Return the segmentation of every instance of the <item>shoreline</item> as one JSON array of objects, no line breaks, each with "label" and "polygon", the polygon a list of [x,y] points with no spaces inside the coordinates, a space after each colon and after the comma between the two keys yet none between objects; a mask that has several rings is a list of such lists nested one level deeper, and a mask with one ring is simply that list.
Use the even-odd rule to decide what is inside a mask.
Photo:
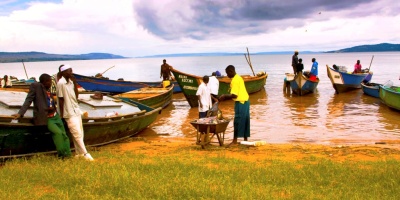
[{"label": "shoreline", "polygon": [[357,162],[362,161],[377,161],[391,159],[400,160],[400,143],[372,144],[341,144],[329,145],[317,144],[297,143],[275,144],[268,143],[262,146],[249,146],[241,145],[230,147],[225,147],[230,143],[226,141],[223,147],[218,146],[216,139],[213,139],[211,144],[202,149],[200,145],[196,145],[196,139],[178,138],[165,138],[149,139],[142,137],[133,137],[126,140],[98,148],[99,151],[111,151],[122,154],[127,153],[144,154],[149,156],[172,155],[179,156],[180,152],[184,151],[188,151],[195,156],[217,157],[222,156],[235,158],[246,161],[255,162],[267,159],[280,160],[290,162],[310,157],[315,157],[327,159],[338,162],[351,161]]}]

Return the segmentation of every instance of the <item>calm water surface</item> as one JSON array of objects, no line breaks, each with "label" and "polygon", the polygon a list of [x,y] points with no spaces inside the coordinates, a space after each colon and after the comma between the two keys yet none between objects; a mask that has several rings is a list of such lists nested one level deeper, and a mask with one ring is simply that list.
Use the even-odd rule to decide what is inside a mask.
[{"label": "calm water surface", "polygon": [[[269,74],[264,90],[254,94],[250,95],[251,109],[251,140],[265,140],[271,143],[289,143],[293,142],[327,144],[347,144],[352,143],[367,144],[389,140],[396,143],[400,140],[400,112],[388,108],[375,98],[364,95],[361,90],[357,90],[341,94],[336,94],[327,76],[326,65],[343,65],[352,70],[356,60],[360,58],[363,68],[368,68],[373,54],[374,57],[370,70],[374,72],[372,82],[384,83],[390,79],[395,85],[399,85],[400,67],[392,64],[400,62],[400,53],[357,53],[335,54],[308,54],[302,55],[300,51],[299,58],[303,58],[305,70],[309,70],[311,66],[311,58],[315,57],[319,65],[319,72],[320,82],[316,93],[305,96],[288,95],[283,93],[282,89],[285,72],[291,72],[291,55],[267,55],[251,56],[254,72],[264,71]],[[59,65],[67,63],[72,65],[75,73],[91,76],[113,66],[105,75],[112,79],[122,78],[126,80],[145,81],[159,81],[159,73],[162,58],[137,58],[133,59],[75,61],[37,62],[25,63],[29,77],[33,76],[37,77],[44,72],[52,74],[56,73]],[[197,108],[191,108],[182,94],[174,94],[173,103],[163,110],[157,121],[138,135],[151,139],[180,137],[194,139],[196,132],[189,122],[197,118],[198,114]],[[168,63],[179,70],[193,74],[202,75],[210,75],[212,71],[218,70],[223,73],[226,66],[233,63],[239,74],[252,74],[251,70],[246,62],[244,56],[228,56],[226,57],[184,57],[166,58]],[[0,64],[1,76],[6,74],[26,78],[25,73],[21,63],[7,63]],[[225,101],[220,104],[224,117],[233,117],[233,101]],[[228,140],[232,138],[233,126],[232,122],[228,125],[226,137]]]}]

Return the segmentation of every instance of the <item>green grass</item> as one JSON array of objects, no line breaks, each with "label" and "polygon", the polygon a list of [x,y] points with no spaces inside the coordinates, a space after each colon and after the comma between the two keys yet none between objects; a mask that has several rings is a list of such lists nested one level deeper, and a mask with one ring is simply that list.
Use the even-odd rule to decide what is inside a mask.
[{"label": "green grass", "polygon": [[109,151],[96,152],[92,154],[97,161],[91,162],[79,159],[60,160],[52,156],[42,156],[26,159],[17,159],[5,162],[0,169],[0,199],[157,199],[400,199],[400,178],[399,161],[391,160],[372,162],[346,162],[342,163],[316,157],[312,155],[304,159],[293,162],[267,159],[257,162],[249,162],[233,158],[226,157],[223,152],[218,152],[216,156],[200,158],[189,150],[184,150],[178,154],[149,156],[133,152],[121,154]]}]

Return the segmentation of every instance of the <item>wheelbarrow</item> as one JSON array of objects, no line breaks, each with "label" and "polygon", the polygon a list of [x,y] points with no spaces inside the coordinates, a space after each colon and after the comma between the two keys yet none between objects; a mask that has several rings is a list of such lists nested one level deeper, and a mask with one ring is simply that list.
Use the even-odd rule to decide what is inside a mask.
[{"label": "wheelbarrow", "polygon": [[[230,119],[225,119],[221,120],[215,120],[214,123],[208,123],[202,122],[198,120],[190,122],[197,131],[197,137],[196,144],[197,144],[201,145],[204,150],[205,146],[205,145],[209,144],[214,136],[216,135],[220,146],[224,146],[224,135],[227,127],[230,121]],[[211,136],[209,135],[212,134]]]}]

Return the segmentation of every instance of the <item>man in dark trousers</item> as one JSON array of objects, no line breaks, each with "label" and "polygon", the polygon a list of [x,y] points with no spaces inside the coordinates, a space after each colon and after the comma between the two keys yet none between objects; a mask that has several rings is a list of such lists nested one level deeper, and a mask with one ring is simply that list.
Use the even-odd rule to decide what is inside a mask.
[{"label": "man in dark trousers", "polygon": [[47,74],[42,74],[39,79],[41,81],[38,83],[31,83],[29,91],[24,103],[18,113],[11,115],[18,119],[24,115],[33,101],[33,124],[36,126],[37,130],[46,130],[46,125],[48,129],[52,133],[52,137],[58,153],[58,157],[71,157],[70,142],[65,130],[59,114],[57,114],[54,101],[52,96],[49,90],[51,86],[52,82],[51,76]]},{"label": "man in dark trousers", "polygon": [[294,53],[293,57],[292,55],[292,65],[294,74],[296,74],[296,70],[298,62],[298,56],[299,52],[296,50]]},{"label": "man in dark trousers", "polygon": [[165,58],[163,61],[163,64],[161,65],[160,78],[163,77],[163,80],[170,80],[171,75],[172,77],[171,67],[168,63],[167,65]]},{"label": "man in dark trousers", "polygon": [[250,104],[248,92],[247,92],[243,78],[235,72],[235,68],[233,65],[229,65],[226,69],[227,76],[232,79],[230,86],[230,94],[224,94],[220,96],[219,101],[222,101],[226,99],[232,99],[235,101],[235,105],[234,110],[235,110],[234,121],[234,139],[230,145],[238,145],[237,138],[242,136],[246,142],[250,136]]}]

